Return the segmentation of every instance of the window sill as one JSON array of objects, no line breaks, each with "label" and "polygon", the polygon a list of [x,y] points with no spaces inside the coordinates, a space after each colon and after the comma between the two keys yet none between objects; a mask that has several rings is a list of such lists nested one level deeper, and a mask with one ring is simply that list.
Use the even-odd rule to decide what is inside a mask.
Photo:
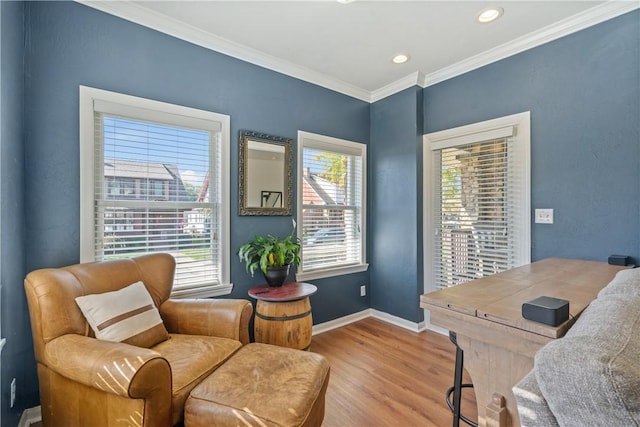
[{"label": "window sill", "polygon": [[296,281],[302,281],[318,279],[350,274],[360,272],[367,271],[368,267],[367,263],[362,264],[348,266],[330,269],[317,270],[306,272],[298,272],[296,275]]},{"label": "window sill", "polygon": [[227,284],[214,287],[208,287],[192,289],[186,289],[174,292],[172,292],[170,298],[175,299],[202,298],[206,298],[227,295],[231,293],[233,289],[233,284]]}]

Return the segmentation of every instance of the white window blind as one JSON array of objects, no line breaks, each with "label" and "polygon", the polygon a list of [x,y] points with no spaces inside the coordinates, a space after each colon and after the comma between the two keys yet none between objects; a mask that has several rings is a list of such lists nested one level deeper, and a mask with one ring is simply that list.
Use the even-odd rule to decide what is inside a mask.
[{"label": "white window blind", "polygon": [[362,144],[309,134],[301,132],[299,139],[301,143],[300,156],[299,199],[301,203],[299,222],[302,245],[302,263],[299,269],[303,276],[320,272],[332,271],[341,275],[345,268],[364,265],[364,219],[366,146]]},{"label": "white window blind", "polygon": [[431,174],[432,180],[431,221],[433,229],[433,239],[431,251],[432,288],[436,289],[452,286],[503,271],[529,262],[529,198],[527,145],[519,138],[517,126],[507,126],[441,139],[431,144]]},{"label": "white window blind", "polygon": [[93,177],[91,220],[91,255],[87,257],[95,261],[128,258],[154,252],[170,253],[176,260],[176,270],[172,296],[208,296],[226,293],[228,287],[226,271],[228,245],[224,243],[227,239],[228,204],[224,188],[223,165],[224,138],[222,122],[109,102],[97,101],[93,103]]}]

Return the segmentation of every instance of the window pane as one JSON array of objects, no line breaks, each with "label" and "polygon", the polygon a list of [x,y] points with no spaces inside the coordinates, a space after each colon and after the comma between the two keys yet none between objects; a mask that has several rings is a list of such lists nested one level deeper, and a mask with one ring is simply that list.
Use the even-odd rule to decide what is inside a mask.
[{"label": "window pane", "polygon": [[363,202],[363,144],[347,143],[344,152],[340,151],[340,146],[334,141],[323,149],[323,144],[314,138],[309,147],[305,146],[306,139],[302,138],[302,180],[299,185],[302,201],[301,223],[302,247],[302,260],[301,271],[306,272],[363,264],[362,208]]},{"label": "window pane", "polygon": [[509,219],[511,190],[509,172],[509,146],[513,141],[512,137],[442,149],[434,152],[434,168],[439,174],[435,204],[438,208],[434,217],[436,231],[434,272],[437,287],[447,287],[503,271],[514,266],[512,225]]},{"label": "window pane", "polygon": [[303,234],[302,257],[304,270],[311,270],[346,265],[357,264],[361,262],[361,236],[359,230],[359,220],[360,214],[359,210],[329,210],[318,208],[303,209]]},{"label": "window pane", "polygon": [[177,263],[174,291],[220,283],[219,220],[215,203],[219,202],[218,181],[210,182],[210,171],[217,178],[219,166],[211,161],[218,158],[219,147],[210,147],[219,137],[213,132],[165,125],[118,116],[96,113],[96,128],[101,130],[97,136],[96,157],[103,166],[96,169],[95,260],[127,258],[153,252],[166,252],[173,255]]}]

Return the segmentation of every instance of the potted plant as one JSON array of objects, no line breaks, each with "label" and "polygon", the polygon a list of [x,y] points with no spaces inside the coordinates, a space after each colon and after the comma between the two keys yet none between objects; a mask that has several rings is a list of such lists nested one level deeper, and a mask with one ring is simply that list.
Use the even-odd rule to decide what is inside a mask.
[{"label": "potted plant", "polygon": [[260,268],[267,282],[271,286],[281,286],[288,276],[290,265],[299,265],[300,261],[300,244],[298,238],[294,235],[295,229],[295,221],[292,233],[285,238],[280,238],[270,234],[266,236],[255,236],[253,240],[247,242],[240,247],[238,254],[240,261],[245,262],[246,269],[253,277],[256,269]]}]

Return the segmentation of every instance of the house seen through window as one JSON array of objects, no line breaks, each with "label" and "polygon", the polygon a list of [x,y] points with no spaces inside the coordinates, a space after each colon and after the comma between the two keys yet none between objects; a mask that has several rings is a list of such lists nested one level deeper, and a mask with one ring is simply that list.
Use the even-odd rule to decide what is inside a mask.
[{"label": "house seen through window", "polygon": [[299,132],[299,204],[298,215],[300,224],[299,233],[302,243],[302,263],[299,270],[298,278],[313,278],[358,271],[366,270],[365,243],[365,189],[366,145],[303,132]]},{"label": "house seen through window", "polygon": [[174,112],[185,107],[172,106],[167,113],[165,104],[148,101],[155,110],[132,106],[141,99],[86,88],[87,104],[93,119],[89,126],[93,128],[90,141],[80,139],[85,152],[89,151],[93,158],[92,186],[83,189],[83,260],[106,260],[126,258],[154,252],[165,252],[173,255],[177,263],[173,294],[195,296],[216,295],[228,292],[228,267],[225,263],[228,251],[228,191],[224,189],[226,173],[223,169],[229,160],[223,161],[223,153],[229,151],[223,142],[228,142],[228,127],[225,123],[225,116],[201,111],[201,117],[189,119]]}]

